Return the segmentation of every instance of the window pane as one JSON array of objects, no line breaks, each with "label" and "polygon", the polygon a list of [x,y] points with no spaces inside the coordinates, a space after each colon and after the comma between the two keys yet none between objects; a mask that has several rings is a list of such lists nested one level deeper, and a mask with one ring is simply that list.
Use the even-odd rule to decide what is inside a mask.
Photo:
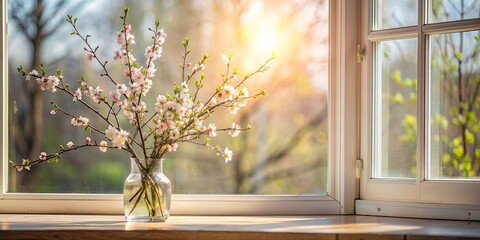
[{"label": "window pane", "polygon": [[[233,53],[232,63],[245,73],[250,72],[275,51],[279,57],[275,62],[271,73],[258,79],[249,86],[250,94],[266,88],[270,96],[256,103],[250,102],[247,109],[234,116],[224,112],[217,116],[225,126],[235,122],[245,127],[250,123],[256,128],[236,138],[220,134],[211,143],[227,146],[234,151],[233,161],[227,164],[212,151],[197,146],[181,145],[178,151],[168,156],[164,164],[166,174],[172,181],[175,193],[256,194],[325,194],[327,184],[327,117],[328,1],[290,0],[230,1],[217,0],[195,1],[143,1],[140,6],[137,1],[66,1],[66,5],[58,5],[59,0],[43,0],[43,6],[37,6],[35,1],[9,0],[9,40],[10,122],[10,160],[20,163],[23,158],[36,159],[41,151],[52,153],[67,142],[82,143],[86,136],[101,140],[102,136],[92,135],[70,125],[69,120],[60,114],[50,115],[50,101],[54,101],[66,110],[89,117],[91,122],[99,122],[93,115],[84,112],[68,97],[59,92],[55,93],[29,90],[39,86],[24,86],[25,82],[15,69],[18,65],[24,65],[27,70],[43,62],[51,72],[62,67],[65,79],[75,89],[82,73],[89,82],[99,84],[109,92],[108,83],[99,74],[101,69],[87,58],[80,39],[70,36],[71,29],[63,18],[67,13],[77,16],[80,31],[90,34],[92,43],[100,46],[100,57],[108,61],[113,77],[122,78],[122,66],[111,58],[117,48],[115,34],[121,25],[118,16],[122,14],[124,5],[130,6],[129,18],[135,37],[134,53],[140,62],[150,37],[147,27],[153,27],[156,17],[168,35],[160,61],[156,63],[158,70],[146,105],[152,108],[157,95],[166,93],[181,76],[178,66],[182,49],[181,41],[188,35],[191,39],[191,62],[195,63],[206,52],[211,55],[205,71],[210,89],[215,86],[224,67],[221,54]],[[78,151],[64,156],[60,162],[33,167],[31,171],[9,171],[9,192],[99,193],[120,193],[129,169],[129,155],[111,150],[104,154],[94,149],[90,151]],[[43,32],[50,35],[36,42],[30,41],[40,29],[29,13],[36,8],[43,14]],[[28,23],[25,29],[19,23]],[[98,126],[104,130],[108,126]],[[57,5],[62,8],[54,10]]]},{"label": "window pane", "polygon": [[417,126],[417,109],[416,104],[417,94],[417,39],[405,39],[401,40],[384,41],[376,44],[375,88],[374,99],[374,106],[375,112],[373,128],[374,130],[374,162],[373,177],[400,178],[412,178],[416,177],[416,148]]},{"label": "window pane", "polygon": [[442,178],[461,178],[480,179],[480,64],[480,35],[478,31],[434,35],[430,37],[431,52],[430,61],[431,76],[430,137],[430,177],[435,179]]},{"label": "window pane", "polygon": [[475,18],[480,18],[480,1],[476,0],[429,0],[428,22],[431,23],[442,22],[463,20]]},{"label": "window pane", "polygon": [[374,0],[373,3],[373,25],[372,29],[375,30],[412,26],[417,25],[418,5],[418,0]]}]

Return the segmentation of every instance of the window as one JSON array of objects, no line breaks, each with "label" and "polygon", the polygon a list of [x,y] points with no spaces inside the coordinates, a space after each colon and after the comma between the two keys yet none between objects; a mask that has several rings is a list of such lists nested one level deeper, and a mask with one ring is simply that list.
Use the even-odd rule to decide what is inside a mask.
[{"label": "window", "polygon": [[[342,170],[339,151],[330,144],[341,126],[329,126],[334,118],[344,117],[326,104],[335,104],[334,96],[341,99],[344,89],[332,95],[327,93],[336,85],[327,81],[329,56],[327,44],[331,39],[328,21],[329,1],[242,1],[242,7],[235,6],[233,2],[195,2],[188,4],[173,2],[158,4],[146,1],[144,7],[131,8],[139,48],[144,45],[140,43],[145,37],[141,31],[158,16],[167,31],[170,51],[164,49],[161,78],[170,81],[178,74],[173,66],[177,66],[178,56],[175,45],[188,33],[197,46],[192,46],[193,50],[207,50],[212,58],[238,46],[244,46],[232,54],[242,69],[251,69],[252,63],[239,58],[246,55],[259,61],[276,48],[287,50],[282,58],[281,50],[277,50],[280,59],[271,77],[279,81],[270,84],[259,78],[259,87],[272,87],[270,99],[276,99],[269,103],[265,101],[257,105],[245,116],[231,120],[250,122],[257,126],[257,131],[244,136],[241,140],[224,140],[237,149],[239,160],[229,165],[215,160],[215,154],[187,149],[182,153],[172,156],[171,165],[167,163],[166,170],[175,184],[177,212],[201,213],[205,210],[194,210],[188,203],[193,200],[197,206],[208,206],[213,202],[241,202],[248,206],[252,202],[269,202],[262,211],[273,213],[312,213],[312,207],[316,212],[339,213],[340,209],[337,200],[343,194],[338,179]],[[41,167],[28,173],[11,171],[7,166],[7,160],[21,161],[24,156],[34,156],[42,149],[50,151],[69,141],[82,141],[84,133],[63,125],[65,118],[48,116],[50,95],[43,96],[43,110],[30,106],[28,95],[18,90],[22,81],[13,69],[18,65],[35,65],[41,62],[51,63],[49,69],[62,68],[77,79],[83,71],[88,79],[96,77],[95,69],[90,66],[74,38],[65,39],[69,29],[57,24],[63,21],[62,14],[72,13],[85,21],[82,26],[103,47],[106,59],[114,48],[108,39],[99,38],[114,35],[118,10],[124,4],[107,2],[69,1],[64,5],[56,5],[49,1],[43,1],[45,14],[58,13],[43,26],[49,37],[33,49],[42,53],[37,58],[22,31],[35,35],[36,29],[23,29],[17,22],[35,8],[35,4],[9,0],[9,12],[8,39],[8,55],[3,51],[4,63],[8,61],[8,82],[4,81],[3,95],[4,111],[8,111],[8,122],[4,114],[3,134],[8,137],[8,147],[3,147],[3,200],[9,201],[11,209],[19,209],[31,200],[46,203],[52,200],[61,199],[54,209],[46,210],[44,206],[33,206],[22,210],[0,209],[0,211],[69,211],[67,207],[84,200],[102,202],[97,208],[106,208],[99,212],[115,212],[111,206],[121,206],[120,198],[121,184],[128,171],[128,159],[123,156],[82,153],[66,156],[60,163]],[[34,133],[31,127],[39,123],[28,123],[43,118],[51,120],[41,128],[43,141],[29,146],[36,137],[26,141],[17,141],[16,136]],[[297,201],[304,205],[287,211],[281,204]],[[73,107],[71,100],[55,97],[54,101],[65,103],[66,107]],[[227,40],[214,42],[217,35],[225,35]],[[3,18],[7,13],[6,0],[3,4]],[[215,65],[206,76],[213,76]],[[339,11],[337,7],[331,6],[329,11]],[[232,28],[233,24],[240,24],[243,28]],[[101,12],[97,9],[108,9],[113,12]],[[202,164],[197,164],[195,158],[201,158]],[[2,39],[7,45],[6,32]],[[241,193],[247,196],[228,195]],[[37,114],[35,119],[27,114]],[[126,5],[138,5],[127,1]],[[198,58],[204,52],[196,52]],[[295,101],[291,101],[291,95],[295,95]],[[105,23],[99,28],[97,22]],[[3,69],[4,77],[7,69]]]},{"label": "window", "polygon": [[[480,159],[478,118],[480,114],[479,96],[480,70],[478,63],[480,51],[480,2],[467,0],[445,1],[439,0],[405,1],[372,0],[362,2],[362,44],[366,47],[367,58],[362,64],[362,102],[367,103],[362,105],[362,155],[365,164],[361,184],[361,199],[426,203],[464,204],[472,206],[480,204]],[[360,211],[364,213],[370,211],[374,214],[383,214],[367,208],[376,205],[360,200]],[[471,216],[465,215],[457,218],[467,219]],[[409,9],[404,12],[397,9]]]}]

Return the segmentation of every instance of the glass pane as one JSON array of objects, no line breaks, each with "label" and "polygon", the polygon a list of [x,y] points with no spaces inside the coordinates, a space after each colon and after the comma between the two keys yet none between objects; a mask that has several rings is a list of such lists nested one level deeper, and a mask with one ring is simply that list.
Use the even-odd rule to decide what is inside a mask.
[{"label": "glass pane", "polygon": [[373,177],[398,178],[416,178],[416,148],[417,126],[417,39],[404,39],[400,40],[383,41],[376,44],[375,90],[374,99],[374,106],[375,112],[373,130],[374,128],[374,162]]},{"label": "glass pane", "polygon": [[429,0],[428,22],[431,23],[442,22],[463,20],[476,18],[480,18],[480,1],[476,0]]},{"label": "glass pane", "polygon": [[431,52],[430,61],[431,77],[430,75],[431,93],[430,120],[430,178],[437,179],[448,179],[457,178],[480,179],[480,64],[480,35],[478,31],[434,35],[430,37]]},{"label": "glass pane", "polygon": [[418,7],[418,0],[374,0],[373,3],[373,25],[372,30],[378,30],[410,26],[414,26],[417,25]]},{"label": "glass pane", "polygon": [[[64,78],[76,90],[81,74],[92,84],[102,84],[107,94],[110,90],[105,79],[99,76],[101,69],[93,62],[89,62],[81,41],[70,34],[72,30],[63,18],[68,13],[77,17],[80,31],[90,34],[92,43],[100,46],[99,53],[101,59],[110,61],[108,66],[114,78],[122,78],[123,66],[112,59],[117,47],[115,34],[121,27],[120,16],[125,5],[130,6],[129,18],[136,43],[133,50],[139,62],[143,62],[145,48],[151,41],[148,27],[153,27],[156,17],[168,35],[162,56],[156,64],[158,70],[146,106],[153,107],[157,95],[172,91],[172,84],[182,78],[178,66],[181,60],[182,42],[187,35],[191,40],[191,62],[195,63],[206,51],[210,56],[205,71],[208,81],[205,88],[214,89],[226,68],[220,55],[232,53],[232,64],[242,71],[241,75],[250,72],[275,51],[279,58],[275,60],[270,74],[263,75],[248,86],[251,94],[263,89],[269,91],[269,96],[256,103],[252,102],[235,116],[227,112],[219,112],[217,126],[229,127],[233,121],[244,127],[251,123],[255,128],[235,138],[220,133],[211,142],[233,150],[233,160],[227,164],[213,151],[193,145],[180,145],[178,151],[166,155],[165,172],[172,181],[175,193],[202,194],[325,194],[327,185],[327,147],[328,37],[328,1],[290,0],[229,1],[219,0],[191,1],[143,1],[140,6],[137,1],[109,1],[105,0],[75,1],[50,0],[38,1],[9,0],[9,35],[10,133],[9,160],[19,163],[24,159],[37,159],[41,151],[52,153],[68,142],[83,143],[87,136],[100,142],[102,137],[71,126],[70,119],[60,114],[50,116],[51,100],[63,108],[76,114],[90,117],[91,123],[100,121],[81,109],[63,94],[30,90],[38,87],[32,80],[28,86],[15,69],[22,64],[28,71],[42,62],[50,72],[62,67]],[[111,148],[105,154],[95,149],[87,151],[76,151],[64,156],[58,163],[44,163],[20,172],[9,169],[9,192],[88,193],[120,193],[129,169],[129,155]],[[30,13],[34,10],[42,15],[42,25],[38,26]],[[43,32],[46,37],[32,41],[37,32]]]}]

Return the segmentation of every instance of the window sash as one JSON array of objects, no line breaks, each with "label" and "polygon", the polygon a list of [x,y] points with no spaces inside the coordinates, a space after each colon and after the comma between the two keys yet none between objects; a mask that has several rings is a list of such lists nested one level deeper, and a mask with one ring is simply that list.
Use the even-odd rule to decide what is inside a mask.
[{"label": "window sash", "polygon": [[[356,111],[345,111],[346,108],[355,110],[356,104],[356,94],[346,94],[347,90],[355,93],[357,90],[344,87],[355,83],[356,77],[346,76],[339,71],[346,71],[345,63],[350,55],[355,54],[355,49],[348,46],[342,39],[349,39],[356,34],[345,30],[345,26],[353,30],[357,29],[356,21],[346,21],[356,18],[357,4],[355,0],[343,0],[339,1],[330,1],[329,8],[330,19],[329,24],[329,65],[330,79],[337,79],[329,82],[328,102],[329,142],[328,179],[327,196],[301,195],[172,195],[172,214],[246,215],[261,214],[338,214],[343,213],[350,214],[354,213],[354,199],[358,197],[355,178],[355,169],[353,164],[345,164],[346,158],[356,158],[358,150],[344,147],[344,143],[358,145],[357,139],[349,137],[350,133],[345,132],[346,125],[351,129],[356,127]],[[8,117],[8,85],[7,76],[8,64],[6,23],[7,19],[7,0],[2,0],[1,25],[2,36],[0,37],[2,61],[1,68],[3,77],[0,95],[2,102],[0,109],[2,115],[0,128],[1,138],[1,147],[0,152],[2,159],[0,166],[0,213],[64,213],[119,214],[123,213],[123,200],[121,194],[37,194],[7,193],[8,163]],[[350,73],[355,73],[356,64],[348,64]]]},{"label": "window sash", "polygon": [[[364,161],[360,190],[360,198],[367,200],[454,204],[480,205],[480,185],[478,181],[427,180],[426,164],[429,156],[428,147],[429,137],[428,133],[429,119],[429,69],[428,65],[429,55],[428,37],[433,34],[459,32],[475,30],[480,30],[480,19],[474,19],[450,22],[426,24],[426,7],[428,0],[419,0],[418,13],[418,26],[372,31],[371,26],[373,0],[362,0],[361,5],[362,18],[361,23],[362,27],[361,40],[362,44],[366,49],[367,56],[361,67],[361,84],[360,88],[362,105],[361,114],[361,155]],[[374,106],[373,97],[376,93],[374,89],[374,44],[380,41],[401,39],[418,36],[418,64],[417,77],[418,81],[417,98],[417,174],[416,179],[372,178],[375,146],[374,141],[374,125]]]}]

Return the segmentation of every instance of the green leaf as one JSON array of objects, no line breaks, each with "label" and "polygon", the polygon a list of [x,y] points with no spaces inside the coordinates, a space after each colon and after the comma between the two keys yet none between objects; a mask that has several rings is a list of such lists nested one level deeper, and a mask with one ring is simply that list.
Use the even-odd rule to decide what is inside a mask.
[{"label": "green leaf", "polygon": [[467,128],[464,133],[466,142],[472,145],[475,143],[475,138],[474,134],[472,134]]},{"label": "green leaf", "polygon": [[386,49],[383,53],[385,58],[388,60],[390,57],[389,53]]},{"label": "green leaf", "polygon": [[442,161],[444,165],[448,164],[451,160],[451,158],[449,154],[448,153],[444,153],[442,160]]},{"label": "green leaf", "polygon": [[410,78],[407,78],[404,80],[405,86],[410,87],[412,87],[414,83]]},{"label": "green leaf", "polygon": [[27,73],[24,68],[23,66],[19,66],[17,69],[18,72],[24,76],[28,75],[27,74]]},{"label": "green leaf", "polygon": [[43,74],[46,74],[46,69],[43,64],[40,64],[40,69]]},{"label": "green leaf", "polygon": [[464,153],[464,149],[463,146],[459,145],[461,146],[458,146],[453,149],[453,153],[457,158],[461,158],[463,157],[465,152]]},{"label": "green leaf", "polygon": [[457,52],[455,55],[458,60],[461,61],[462,61],[463,56],[461,52]]},{"label": "green leaf", "polygon": [[455,147],[460,146],[461,142],[462,144],[462,139],[461,137],[458,137],[454,138],[452,142],[452,146]]},{"label": "green leaf", "polygon": [[403,96],[399,93],[395,94],[392,100],[393,102],[398,104],[402,103],[404,99],[403,100]]},{"label": "green leaf", "polygon": [[448,123],[449,123],[447,119],[442,115],[438,114],[436,117],[436,120],[438,124],[443,130],[447,130],[448,128]]},{"label": "green leaf", "polygon": [[399,70],[395,70],[392,74],[393,75],[391,77],[393,81],[402,86],[403,86],[403,84],[401,76],[401,72]]}]

